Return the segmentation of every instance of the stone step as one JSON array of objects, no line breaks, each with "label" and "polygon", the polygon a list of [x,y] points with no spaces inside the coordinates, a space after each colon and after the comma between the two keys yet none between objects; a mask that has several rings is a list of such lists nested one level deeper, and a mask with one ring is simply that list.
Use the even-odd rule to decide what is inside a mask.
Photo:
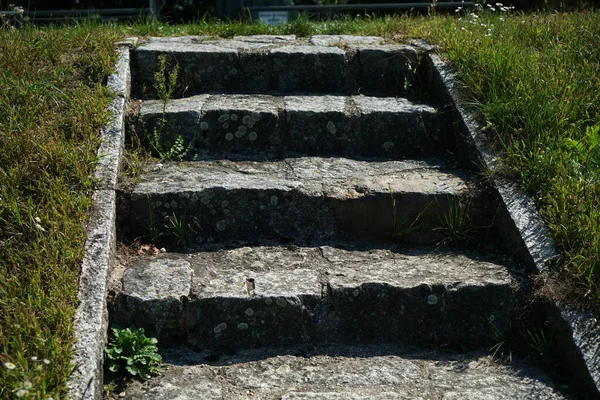
[{"label": "stone step", "polygon": [[179,64],[179,87],[186,96],[207,92],[252,93],[277,92],[282,93],[302,92],[307,93],[380,93],[396,95],[406,92],[417,84],[416,72],[419,66],[419,54],[413,47],[395,44],[385,45],[381,38],[349,38],[336,40],[324,38],[299,39],[292,36],[263,38],[214,39],[203,37],[171,38],[167,39],[151,38],[137,47],[132,53],[133,88],[137,97],[154,94],[149,88],[153,86],[155,74],[159,69],[158,56],[165,55],[169,69]]},{"label": "stone step", "polygon": [[139,256],[131,259],[122,276],[122,289],[117,295],[110,313],[111,322],[117,325],[142,327],[165,343],[182,341],[197,348],[234,350],[240,348],[323,342],[360,343],[391,342],[422,345],[469,347],[494,344],[493,338],[507,329],[514,303],[513,282],[505,264],[511,264],[508,260],[496,261],[476,254],[433,251],[404,251],[395,247],[372,249],[338,245],[315,247],[277,246],[238,247],[220,251],[221,246],[194,253],[165,253],[154,256]]},{"label": "stone step", "polygon": [[277,154],[287,151],[305,153],[309,155],[357,155],[373,157],[402,158],[439,154],[452,147],[450,136],[450,117],[429,106],[413,103],[405,99],[392,97],[337,96],[206,95],[169,101],[164,109],[161,101],[147,101],[140,105],[137,129],[141,136],[152,137],[157,131],[166,147],[179,135],[197,151],[219,151],[242,152],[265,151]]},{"label": "stone step", "polygon": [[[232,240],[278,240],[282,243],[322,243],[335,238],[359,240],[365,242],[388,242],[401,239],[409,243],[436,243],[445,237],[443,218],[449,215],[461,204],[470,204],[479,195],[467,174],[444,166],[438,161],[364,161],[339,158],[322,158],[302,157],[266,162],[228,160],[156,164],[148,166],[137,182],[125,187],[120,198],[120,231],[124,240],[143,236],[156,242],[176,241],[185,246],[195,243]],[[476,207],[458,222],[478,226],[486,226],[490,224],[483,211],[485,207]],[[179,225],[184,225],[189,229],[180,229]]]},{"label": "stone step", "polygon": [[290,348],[271,351],[248,350],[232,356],[222,355],[218,362],[207,362],[202,353],[195,353],[189,349],[174,349],[164,353],[166,361],[161,375],[145,383],[131,381],[123,395],[126,399],[145,400],[163,399],[244,400],[248,399],[267,400],[426,400],[434,399],[453,400],[474,400],[493,399],[498,400],[531,399],[555,400],[569,398],[569,393],[562,393],[537,369],[515,358],[511,364],[501,364],[488,355],[477,353],[443,353],[400,349],[396,346],[368,346],[352,347],[331,345],[326,347],[317,347],[310,350]]}]

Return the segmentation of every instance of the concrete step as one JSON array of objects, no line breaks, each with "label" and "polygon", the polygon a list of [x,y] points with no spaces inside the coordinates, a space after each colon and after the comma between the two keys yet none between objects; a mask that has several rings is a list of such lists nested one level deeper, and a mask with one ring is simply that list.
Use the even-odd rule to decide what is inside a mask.
[{"label": "concrete step", "polygon": [[330,345],[325,347],[316,347],[309,350],[292,348],[266,350],[248,350],[232,356],[222,355],[218,362],[208,362],[203,356],[188,349],[174,349],[164,353],[165,361],[163,374],[145,383],[131,381],[123,395],[126,399],[145,400],[163,399],[244,400],[248,399],[265,400],[426,400],[432,399],[455,400],[474,400],[493,399],[498,400],[531,399],[555,400],[568,398],[568,393],[562,393],[537,369],[515,358],[510,365],[499,364],[488,355],[477,353],[445,353],[400,349],[396,346],[365,346],[355,347]]},{"label": "concrete step", "polygon": [[153,136],[155,131],[160,133],[161,141],[166,142],[166,148],[179,135],[196,150],[242,152],[265,151],[277,154],[286,151],[305,153],[309,155],[358,155],[375,157],[404,158],[439,154],[451,148],[450,131],[450,116],[439,113],[432,107],[413,103],[405,99],[392,97],[337,96],[205,95],[169,101],[164,109],[161,101],[147,101],[140,105],[137,129],[141,136]]},{"label": "concrete step", "polygon": [[[120,231],[124,240],[143,236],[156,242],[175,241],[184,246],[196,243],[230,240],[279,240],[283,243],[323,243],[334,238],[349,238],[366,242],[388,242],[401,239],[409,243],[436,243],[445,237],[442,219],[451,214],[458,205],[474,203],[479,194],[468,175],[443,165],[440,161],[363,161],[340,158],[301,157],[274,161],[235,161],[227,160],[149,165],[138,181],[124,187],[120,202]],[[483,212],[486,207],[476,207],[457,222],[482,227],[491,224]],[[177,226],[182,224],[189,228],[182,231]]]},{"label": "concrete step", "polygon": [[307,343],[367,343],[390,342],[420,345],[473,347],[493,344],[496,333],[506,333],[514,302],[513,281],[505,265],[511,261],[493,259],[476,254],[433,251],[404,251],[396,247],[374,249],[338,245],[316,247],[276,246],[237,247],[226,250],[210,249],[193,253],[171,253],[133,257],[126,266],[121,280],[122,284],[110,311],[111,324],[144,327],[149,334],[157,337],[165,344],[182,341],[197,348],[235,350],[241,348]]},{"label": "concrete step", "polygon": [[380,93],[396,95],[406,92],[417,83],[416,75],[419,65],[419,54],[411,46],[378,44],[384,41],[380,38],[349,38],[336,40],[319,38],[299,39],[292,36],[263,38],[212,39],[203,37],[172,38],[168,39],[151,38],[137,47],[132,53],[134,95],[139,98],[145,95],[154,95],[153,91],[147,89],[153,85],[155,73],[159,70],[158,57],[164,54],[170,67],[179,65],[180,71],[178,83],[181,90],[186,96],[207,92],[252,93],[276,92],[285,93],[299,92],[314,93]]}]

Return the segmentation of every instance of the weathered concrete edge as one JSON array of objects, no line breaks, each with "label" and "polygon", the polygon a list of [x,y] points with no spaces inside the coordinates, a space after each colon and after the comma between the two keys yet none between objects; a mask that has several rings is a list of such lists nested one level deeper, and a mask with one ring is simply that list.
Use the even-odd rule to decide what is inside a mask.
[{"label": "weathered concrete edge", "polygon": [[108,274],[116,245],[116,193],[115,188],[123,150],[125,106],[129,96],[131,80],[129,63],[130,57],[128,43],[123,43],[117,47],[118,57],[115,73],[110,76],[107,82],[108,88],[112,90],[116,96],[107,107],[110,115],[108,122],[101,132],[101,143],[97,152],[99,159],[95,173],[98,184],[92,195],[92,205],[87,231],[84,256],[80,273],[78,298],[79,304],[73,320],[75,340],[71,362],[74,368],[73,372],[68,381],[68,399],[102,399],[104,350],[107,340],[108,317],[106,303]]},{"label": "weathered concrete edge", "polygon": [[[546,310],[549,320],[554,323],[557,342],[556,351],[560,352],[561,357],[570,367],[574,376],[587,387],[590,396],[600,399],[600,325],[592,313],[576,311],[554,300],[546,305]],[[499,204],[505,208],[510,224],[503,232],[508,242],[520,247],[517,252],[534,274],[547,272],[558,256],[550,232],[544,223],[531,198],[522,192],[515,184],[501,180],[494,182],[494,187]],[[433,89],[441,93],[453,107],[458,118],[459,125],[457,130],[461,136],[460,140],[467,148],[464,155],[475,162],[483,161],[485,167],[494,173],[497,163],[497,158],[484,140],[482,126],[473,112],[460,99],[460,84],[455,73],[437,54],[428,54],[431,68],[430,83]]]}]

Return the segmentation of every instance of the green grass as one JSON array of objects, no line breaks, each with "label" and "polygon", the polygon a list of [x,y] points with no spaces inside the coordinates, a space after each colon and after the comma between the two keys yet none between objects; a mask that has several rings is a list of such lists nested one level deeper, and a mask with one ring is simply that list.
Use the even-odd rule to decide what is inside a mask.
[{"label": "green grass", "polygon": [[77,281],[85,237],[85,224],[93,182],[98,134],[106,116],[103,108],[110,96],[100,85],[114,62],[113,43],[120,37],[138,35],[210,35],[230,37],[236,34],[356,34],[379,35],[392,39],[419,37],[438,44],[470,89],[467,99],[489,120],[488,134],[497,141],[506,161],[503,174],[517,180],[532,195],[565,255],[564,265],[581,297],[600,309],[599,269],[600,242],[599,179],[600,159],[596,130],[600,100],[600,12],[583,12],[574,14],[484,15],[476,19],[466,16],[398,17],[346,19],[314,23],[303,19],[279,28],[235,22],[222,23],[206,20],[177,27],[148,20],[126,26],[82,24],[74,26],[0,30],[0,362],[15,364],[15,369],[0,368],[0,398],[14,397],[13,392],[31,381],[31,398],[64,397],[66,379],[71,372],[72,318],[76,305]]},{"label": "green grass", "polygon": [[90,202],[99,131],[105,120],[104,107],[109,95],[101,84],[114,63],[113,46],[116,35],[107,29],[90,24],[69,27],[36,29],[30,27],[17,31],[0,27],[0,362],[14,364],[14,369],[0,367],[0,398],[14,398],[12,392],[20,389],[29,391],[31,398],[63,398],[65,380],[71,371],[72,319],[76,303],[78,273],[83,253],[86,215]]},{"label": "green grass", "polygon": [[473,18],[463,18],[460,22],[450,18],[439,18],[429,25],[427,34],[431,40],[439,44],[471,92],[470,100],[487,119],[489,136],[500,143],[504,158],[503,174],[519,181],[535,201],[556,240],[559,250],[564,253],[564,268],[571,278],[567,284],[579,303],[584,302],[600,311],[600,150],[599,141],[600,119],[600,12],[582,12],[570,14],[514,15],[502,20],[499,16],[483,17],[472,23]]}]

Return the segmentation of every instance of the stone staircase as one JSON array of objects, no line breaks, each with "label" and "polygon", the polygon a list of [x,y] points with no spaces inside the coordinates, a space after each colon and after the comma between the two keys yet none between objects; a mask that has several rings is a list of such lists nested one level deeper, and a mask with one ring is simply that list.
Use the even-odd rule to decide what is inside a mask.
[{"label": "stone staircase", "polygon": [[[112,272],[113,294],[109,310],[112,325],[145,327],[147,334],[158,338],[165,360],[165,374],[144,384],[134,383],[124,393],[128,399],[464,399],[565,398],[535,367],[518,362],[505,366],[491,359],[488,349],[504,340],[521,297],[522,267],[507,255],[494,224],[496,206],[480,182],[480,177],[455,155],[461,142],[454,133],[451,116],[428,87],[426,58],[416,48],[385,43],[378,37],[323,36],[301,39],[290,36],[253,36],[219,40],[202,37],[151,39],[132,51],[134,104],[130,120],[140,137],[158,131],[163,142],[172,144],[179,135],[190,148],[189,161],[148,164],[139,179],[123,179],[118,210],[118,229],[122,242],[142,241],[167,251],[130,256]],[[171,101],[147,100],[162,54],[171,66],[179,64],[181,92]]]}]

